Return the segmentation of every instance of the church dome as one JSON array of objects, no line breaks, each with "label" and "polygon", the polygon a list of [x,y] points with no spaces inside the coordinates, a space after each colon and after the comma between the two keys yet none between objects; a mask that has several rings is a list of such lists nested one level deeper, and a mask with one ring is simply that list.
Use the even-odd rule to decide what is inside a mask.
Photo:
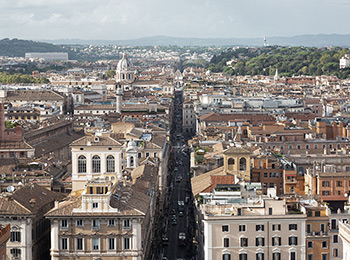
[{"label": "church dome", "polygon": [[123,57],[122,58],[118,63],[117,67],[117,71],[128,71],[132,66],[132,64],[127,57],[127,54],[125,53],[123,53]]}]

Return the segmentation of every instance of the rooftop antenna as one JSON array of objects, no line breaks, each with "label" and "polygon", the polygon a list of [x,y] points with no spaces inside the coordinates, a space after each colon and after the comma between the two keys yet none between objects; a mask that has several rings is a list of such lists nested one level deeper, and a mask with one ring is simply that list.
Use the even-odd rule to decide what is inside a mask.
[{"label": "rooftop antenna", "polygon": [[268,46],[267,45],[266,34],[264,37],[264,47]]}]

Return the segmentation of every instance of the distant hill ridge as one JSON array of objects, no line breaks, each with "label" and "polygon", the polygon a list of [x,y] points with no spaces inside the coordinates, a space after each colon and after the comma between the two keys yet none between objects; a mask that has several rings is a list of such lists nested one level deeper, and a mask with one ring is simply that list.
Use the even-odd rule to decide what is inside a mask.
[{"label": "distant hill ridge", "polygon": [[[181,37],[159,36],[152,36],[150,37],[145,37],[127,40],[92,40],[70,39],[48,40],[43,40],[41,41],[58,44],[82,44],[105,45],[111,45],[115,44],[124,46],[128,45],[133,46],[176,45],[183,46],[263,46],[263,37],[259,38],[191,38]],[[288,37],[267,37],[267,43],[270,45],[293,46],[318,47],[335,46],[346,47],[350,47],[350,34],[343,35],[337,34],[323,34],[313,35],[310,34],[306,35],[300,35]]]}]

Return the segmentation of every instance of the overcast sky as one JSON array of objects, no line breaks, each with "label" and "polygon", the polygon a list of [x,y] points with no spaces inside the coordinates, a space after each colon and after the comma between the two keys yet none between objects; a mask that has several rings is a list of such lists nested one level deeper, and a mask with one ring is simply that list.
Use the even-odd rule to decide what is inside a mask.
[{"label": "overcast sky", "polygon": [[287,36],[325,33],[350,34],[350,0],[0,0],[0,38],[41,39],[69,39],[73,38],[86,39],[117,40],[131,39],[148,36],[161,35],[185,37],[212,38],[217,37],[228,38],[232,37],[239,38],[271,36]]}]

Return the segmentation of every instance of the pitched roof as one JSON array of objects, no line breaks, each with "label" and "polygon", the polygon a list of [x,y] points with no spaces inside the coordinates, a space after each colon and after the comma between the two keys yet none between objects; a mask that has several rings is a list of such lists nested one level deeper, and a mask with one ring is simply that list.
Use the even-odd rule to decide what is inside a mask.
[{"label": "pitched roof", "polygon": [[194,196],[198,195],[199,193],[208,188],[211,184],[211,176],[221,175],[222,176],[226,176],[228,175],[224,172],[224,168],[223,166],[213,170],[200,175],[192,178],[191,180],[192,188],[192,192]]},{"label": "pitched roof", "polygon": [[100,141],[96,142],[93,140],[95,140],[93,136],[85,136],[71,143],[71,146],[87,146],[89,142],[90,145],[91,143],[91,146],[121,146],[122,144],[109,136],[99,136],[98,139]]},{"label": "pitched roof", "polygon": [[47,189],[36,184],[28,184],[17,190],[12,194],[5,198],[0,198],[0,211],[1,215],[34,215],[38,214],[40,210],[45,210],[45,206],[52,203],[56,200],[61,200],[66,196],[63,194],[54,192]]},{"label": "pitched roof", "polygon": [[229,176],[211,176],[211,185],[206,189],[201,192],[206,192],[208,193],[213,191],[213,190],[217,185],[218,184],[235,184],[235,181],[236,177],[232,175],[227,175]]},{"label": "pitched roof", "polygon": [[11,100],[26,100],[31,101],[40,99],[41,100],[64,100],[64,97],[57,93],[51,90],[17,90],[15,91],[9,91],[8,90],[6,99]]},{"label": "pitched roof", "polygon": [[224,154],[251,154],[251,152],[243,148],[234,146],[235,147],[232,147],[224,151]]}]

